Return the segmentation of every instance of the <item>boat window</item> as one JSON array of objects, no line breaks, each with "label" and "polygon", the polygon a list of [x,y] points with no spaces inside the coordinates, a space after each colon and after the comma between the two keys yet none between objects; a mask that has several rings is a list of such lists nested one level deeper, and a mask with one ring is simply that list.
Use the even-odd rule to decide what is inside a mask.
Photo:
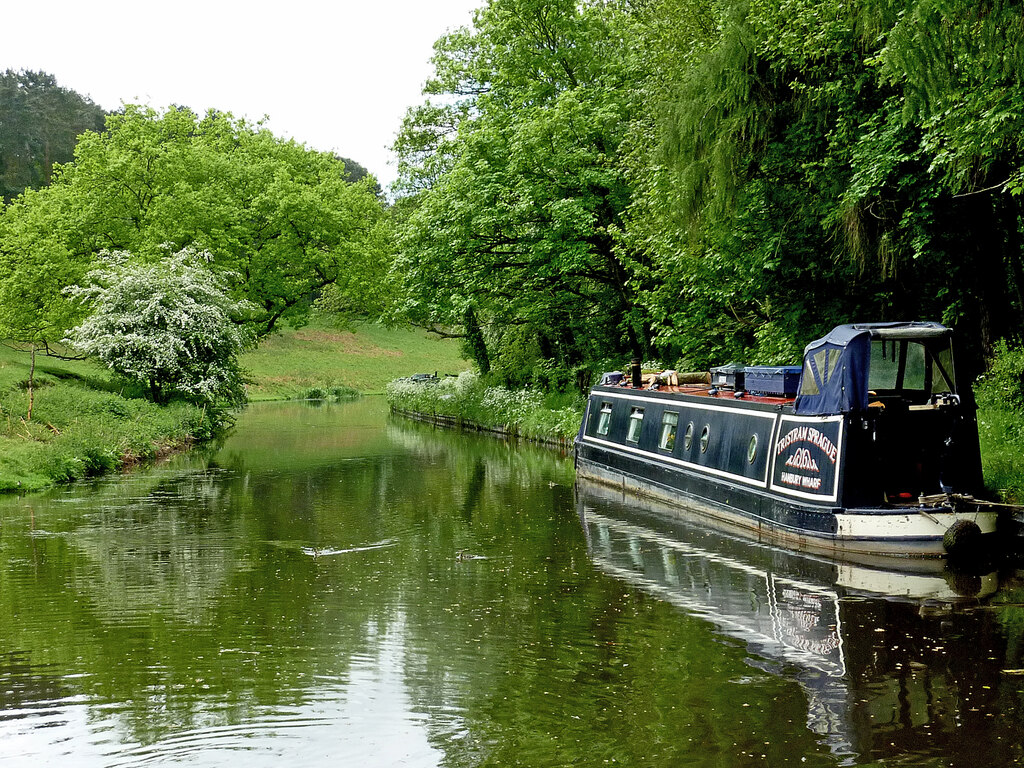
[{"label": "boat window", "polygon": [[666,451],[672,451],[675,445],[678,421],[678,413],[674,412],[665,412],[663,415],[661,433],[659,443],[659,448]]},{"label": "boat window", "polygon": [[817,369],[818,374],[822,382],[826,383],[831,379],[833,374],[836,370],[842,354],[840,350],[836,349],[824,348],[813,355],[814,363]]},{"label": "boat window", "polygon": [[841,351],[837,349],[827,349],[826,359],[825,374],[822,380],[826,381],[830,380],[837,369],[842,355]]},{"label": "boat window", "polygon": [[609,433],[611,420],[612,408],[612,404],[608,402],[602,402],[601,404],[598,423],[596,431],[598,435],[606,435]]},{"label": "boat window", "polygon": [[804,369],[802,375],[799,394],[804,395],[819,395],[820,391],[812,371],[810,360],[804,363]]},{"label": "boat window", "polygon": [[947,344],[944,348],[930,350],[932,354],[932,393],[955,392],[955,383],[953,379],[953,359],[951,346]]},{"label": "boat window", "polygon": [[689,451],[692,445],[693,438],[694,432],[694,426],[693,422],[690,422],[687,427],[684,436],[684,450]]},{"label": "boat window", "polygon": [[896,390],[899,367],[898,342],[881,339],[872,341],[871,348],[868,389],[873,391],[882,390]]},{"label": "boat window", "polygon": [[629,426],[626,439],[628,442],[639,443],[642,424],[645,409],[634,407],[631,409]]},{"label": "boat window", "polygon": [[747,456],[748,463],[752,464],[756,458],[758,439],[756,433],[750,437],[748,445]]},{"label": "boat window", "polygon": [[[877,339],[872,341],[871,348],[868,387],[870,391],[883,392],[907,391],[923,395],[929,388],[929,378],[934,378],[934,362],[929,366],[930,356],[923,343],[918,341],[891,339]],[[940,375],[938,382],[946,378]]]},{"label": "boat window", "polygon": [[702,430],[700,439],[700,443],[701,453],[706,452],[709,442],[710,437],[709,430],[709,425],[705,425]]},{"label": "boat window", "polygon": [[926,369],[925,362],[925,349],[922,343],[908,341],[906,351],[906,363],[903,381],[903,388],[923,392],[926,388],[925,373]]}]

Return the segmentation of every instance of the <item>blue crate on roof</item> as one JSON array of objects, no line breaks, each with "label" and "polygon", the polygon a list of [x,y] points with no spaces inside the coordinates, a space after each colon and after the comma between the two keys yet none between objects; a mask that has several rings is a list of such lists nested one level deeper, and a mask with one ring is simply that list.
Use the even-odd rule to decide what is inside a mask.
[{"label": "blue crate on roof", "polygon": [[746,390],[750,393],[788,397],[794,397],[797,392],[801,366],[746,366],[744,370],[744,382]]}]

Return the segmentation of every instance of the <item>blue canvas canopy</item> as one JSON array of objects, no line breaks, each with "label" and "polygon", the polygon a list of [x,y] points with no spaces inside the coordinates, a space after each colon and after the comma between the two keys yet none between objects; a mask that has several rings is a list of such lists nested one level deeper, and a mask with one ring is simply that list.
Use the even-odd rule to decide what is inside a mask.
[{"label": "blue canvas canopy", "polygon": [[869,378],[871,359],[871,339],[876,338],[893,340],[933,338],[950,334],[949,329],[937,323],[927,322],[895,322],[891,323],[869,323],[838,326],[824,337],[808,344],[804,351],[804,361],[795,406],[796,413],[802,415],[827,415],[866,410],[869,404]]}]

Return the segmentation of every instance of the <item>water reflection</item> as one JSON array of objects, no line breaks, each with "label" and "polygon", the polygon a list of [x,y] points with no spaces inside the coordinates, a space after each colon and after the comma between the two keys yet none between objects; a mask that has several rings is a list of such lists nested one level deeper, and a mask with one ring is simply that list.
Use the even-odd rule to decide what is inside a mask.
[{"label": "water reflection", "polygon": [[688,513],[582,481],[578,485],[578,510],[593,561],[603,572],[712,623],[724,634],[742,641],[751,653],[751,665],[796,680],[807,699],[807,726],[844,765],[881,758],[918,762],[934,757],[955,765],[1012,764],[1020,755],[1016,722],[1007,731],[996,703],[1008,694],[1018,708],[1019,695],[992,662],[1004,658],[1007,649],[999,628],[992,625],[988,601],[998,590],[997,572],[976,573],[951,570],[943,561],[886,560],[873,563],[837,562],[773,548],[729,532],[712,528]]},{"label": "water reflection", "polygon": [[996,586],[991,574],[893,573],[806,559],[630,509],[609,496],[583,491],[580,525],[571,459],[549,451],[388,419],[383,402],[371,401],[314,409],[299,405],[267,405],[246,412],[235,435],[216,453],[186,456],[151,471],[0,503],[0,765],[102,766],[339,764],[443,766],[826,766],[884,758],[915,765],[1007,764],[1021,755],[1020,678],[1001,671],[1021,667],[1022,590]]},{"label": "water reflection", "polygon": [[313,411],[300,405],[254,407],[224,448],[207,456],[187,455],[155,470],[0,503],[0,761],[109,766],[173,763],[221,765],[233,751],[277,765],[282,758],[331,765],[340,758],[379,764],[440,765],[448,742],[467,731],[457,701],[470,669],[487,666],[479,648],[476,596],[497,603],[508,561],[502,519],[509,506],[542,511],[571,508],[571,465],[551,453],[522,451],[488,440],[475,447],[454,435],[404,429],[387,421],[382,403],[370,401]]}]

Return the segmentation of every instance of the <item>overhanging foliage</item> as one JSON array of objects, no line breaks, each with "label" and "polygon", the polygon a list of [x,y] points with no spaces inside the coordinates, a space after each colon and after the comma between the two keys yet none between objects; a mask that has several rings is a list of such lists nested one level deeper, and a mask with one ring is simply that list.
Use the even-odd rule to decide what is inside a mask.
[{"label": "overhanging foliage", "polygon": [[766,0],[543,3],[527,0],[491,0],[477,13],[473,26],[438,40],[428,103],[410,111],[396,147],[402,157],[400,190],[408,193],[398,269],[405,282],[404,315],[454,333],[469,333],[468,316],[483,330],[487,362],[505,382],[539,378],[562,384],[637,353],[687,367],[743,358],[749,362],[793,362],[803,344],[836,324],[853,320],[937,319],[954,326],[969,346],[968,364],[978,370],[996,338],[1021,335],[1024,304],[1021,198],[1024,56],[1022,3],[948,0]]}]

